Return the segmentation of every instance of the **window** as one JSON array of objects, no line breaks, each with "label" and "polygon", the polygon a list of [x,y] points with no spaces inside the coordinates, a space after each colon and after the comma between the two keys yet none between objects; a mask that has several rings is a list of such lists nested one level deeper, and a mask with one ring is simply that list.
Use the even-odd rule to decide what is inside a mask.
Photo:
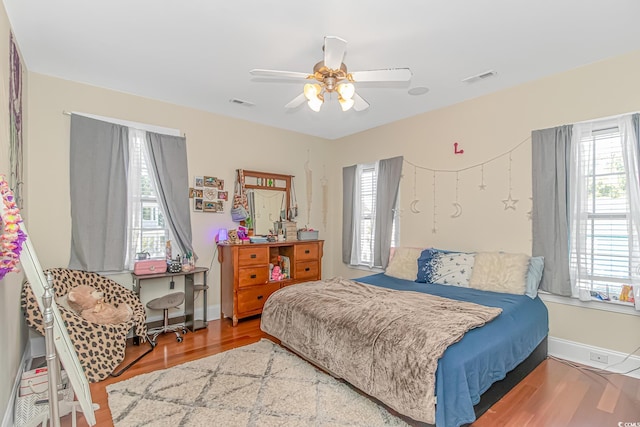
[{"label": "window", "polygon": [[171,239],[169,229],[165,221],[165,216],[157,197],[156,187],[149,166],[145,142],[145,131],[129,128],[129,165],[128,188],[129,193],[128,216],[127,267],[132,270],[136,252],[148,252],[152,258],[165,258],[166,241]]},{"label": "window", "polygon": [[360,206],[358,232],[357,234],[358,238],[357,244],[360,248],[356,253],[360,255],[354,264],[358,265],[373,266],[374,234],[376,191],[377,171],[374,163],[368,165],[360,165],[358,169],[358,185],[360,192]]},{"label": "window", "polygon": [[[366,164],[358,165],[356,171],[356,198],[357,202],[354,210],[355,222],[355,229],[353,247],[357,249],[352,252],[351,264],[372,267],[382,267],[376,264],[374,259],[376,212],[376,207],[378,190],[377,186],[378,176],[378,163]],[[394,214],[392,232],[391,247],[397,246],[398,236],[398,215]]]},{"label": "window", "polygon": [[[176,130],[72,113],[70,135],[70,188],[72,235],[69,268],[97,272],[120,272],[133,267],[136,252],[149,251],[152,255],[163,257],[165,241],[170,239],[179,253],[193,253],[189,200],[184,196],[189,186],[187,175],[186,139]],[[183,193],[174,189],[185,189]]]},{"label": "window", "polygon": [[575,125],[572,151],[571,200],[574,206],[570,209],[571,221],[570,270],[574,296],[584,300],[598,300],[633,305],[625,296],[633,282],[640,255],[637,229],[632,210],[633,186],[628,186],[629,167],[628,162],[638,161],[636,157],[628,155],[620,128],[614,123],[594,122]]}]

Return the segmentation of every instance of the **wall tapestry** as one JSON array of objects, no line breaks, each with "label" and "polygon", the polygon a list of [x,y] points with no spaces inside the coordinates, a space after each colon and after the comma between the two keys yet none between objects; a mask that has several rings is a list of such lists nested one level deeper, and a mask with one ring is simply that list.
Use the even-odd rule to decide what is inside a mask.
[{"label": "wall tapestry", "polygon": [[21,210],[23,206],[23,196],[22,192],[23,180],[23,156],[22,123],[22,69],[20,55],[14,39],[13,32],[10,35],[10,51],[9,102],[10,130],[10,170],[9,185],[13,193],[16,205]]}]

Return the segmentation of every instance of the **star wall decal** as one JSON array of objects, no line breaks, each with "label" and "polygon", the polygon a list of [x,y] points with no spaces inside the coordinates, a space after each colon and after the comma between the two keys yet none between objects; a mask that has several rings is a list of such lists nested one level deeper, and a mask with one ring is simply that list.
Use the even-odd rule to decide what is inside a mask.
[{"label": "star wall decal", "polygon": [[517,199],[513,199],[511,195],[510,193],[507,199],[501,201],[505,204],[504,209],[505,210],[511,209],[515,211],[516,210],[516,206],[515,206],[519,200]]}]

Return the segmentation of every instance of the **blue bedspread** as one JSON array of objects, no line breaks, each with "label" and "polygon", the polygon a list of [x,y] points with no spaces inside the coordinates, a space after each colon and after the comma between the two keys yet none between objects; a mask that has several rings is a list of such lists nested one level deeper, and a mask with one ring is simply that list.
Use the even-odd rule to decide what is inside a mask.
[{"label": "blue bedspread", "polygon": [[480,396],[495,382],[504,378],[506,374],[527,358],[542,341],[548,333],[548,311],[540,298],[532,299],[525,295],[516,295],[483,291],[469,288],[421,283],[394,278],[381,273],[354,280],[364,283],[399,290],[417,291],[457,300],[471,302],[487,306],[502,308],[503,312],[495,319],[483,327],[471,330],[458,342],[450,346],[439,361],[436,373],[436,426],[441,427],[457,427],[463,424],[472,422],[476,419],[473,406],[480,401]]}]

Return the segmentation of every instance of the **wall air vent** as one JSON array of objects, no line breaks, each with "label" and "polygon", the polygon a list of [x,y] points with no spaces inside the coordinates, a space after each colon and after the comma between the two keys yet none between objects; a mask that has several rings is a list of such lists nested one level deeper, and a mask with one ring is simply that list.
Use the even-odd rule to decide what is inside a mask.
[{"label": "wall air vent", "polygon": [[233,98],[229,100],[229,102],[234,104],[241,105],[249,107],[255,106],[255,104],[251,102],[235,98]]},{"label": "wall air vent", "polygon": [[474,83],[481,80],[485,80],[486,79],[497,75],[496,71],[491,70],[472,76],[468,77],[462,80],[462,82],[469,83]]}]

